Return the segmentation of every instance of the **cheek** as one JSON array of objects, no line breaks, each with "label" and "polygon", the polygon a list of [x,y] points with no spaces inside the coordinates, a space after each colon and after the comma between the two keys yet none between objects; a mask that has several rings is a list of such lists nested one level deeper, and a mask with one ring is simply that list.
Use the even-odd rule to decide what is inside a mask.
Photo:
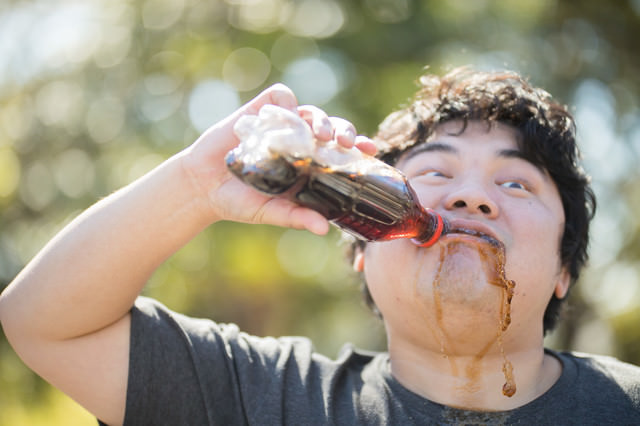
[{"label": "cheek", "polygon": [[562,223],[557,215],[545,210],[532,208],[523,213],[519,221],[520,226],[511,228],[516,230],[513,235],[513,244],[507,252],[507,263],[506,267],[507,277],[516,281],[514,307],[521,307],[538,301],[545,307],[553,291],[560,269],[559,247],[562,228]]},{"label": "cheek", "polygon": [[411,297],[408,283],[415,279],[416,270],[415,259],[415,249],[407,246],[409,242],[401,240],[381,243],[369,243],[365,251],[364,272],[368,287],[372,296],[383,316],[389,312],[392,306],[407,303]]},{"label": "cheek", "polygon": [[513,239],[518,242],[517,247],[528,254],[533,260],[527,263],[530,267],[535,268],[537,262],[557,264],[560,247],[560,238],[563,231],[563,218],[558,217],[558,215],[545,209],[537,208],[539,209],[532,208],[526,212],[523,212],[516,234]]},{"label": "cheek", "polygon": [[420,249],[407,240],[397,240],[383,243],[369,243],[365,251],[364,274],[370,292],[376,305],[384,317],[388,320],[396,319],[405,322],[413,320],[413,313],[420,312],[424,307],[424,286],[431,288],[434,274],[437,268],[439,249]]},{"label": "cheek", "polygon": [[414,190],[420,204],[426,207],[435,208],[439,206],[448,192],[446,186],[442,184],[438,185],[431,184],[431,185],[425,183],[416,178],[410,181],[413,190]]},{"label": "cheek", "polygon": [[399,250],[392,249],[396,242],[391,242],[387,243],[369,243],[366,248],[365,252],[364,267],[364,275],[373,298],[380,310],[391,293],[391,287],[397,278],[392,272],[388,266],[390,264],[398,265],[398,269],[402,270],[406,269],[406,265],[402,260],[402,256],[398,256]]}]

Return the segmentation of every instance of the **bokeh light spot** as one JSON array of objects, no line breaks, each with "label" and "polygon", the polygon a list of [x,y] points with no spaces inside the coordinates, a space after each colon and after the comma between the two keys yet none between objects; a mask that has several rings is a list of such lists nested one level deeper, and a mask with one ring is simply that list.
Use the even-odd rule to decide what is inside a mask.
[{"label": "bokeh light spot", "polygon": [[51,173],[44,162],[40,161],[36,161],[27,168],[24,177],[24,181],[20,189],[20,196],[24,203],[30,208],[36,211],[44,210],[55,198],[57,194],[57,188]]},{"label": "bokeh light spot", "polygon": [[[579,86],[575,94],[575,102],[576,110],[575,117],[584,157],[585,166],[595,179],[612,183],[624,178],[632,170],[637,168],[633,161],[633,154],[627,145],[621,142],[617,136],[614,126],[616,116],[615,99],[610,89],[601,81],[594,79],[586,79]],[[606,162],[601,161],[606,157]]]},{"label": "bokeh light spot", "polygon": [[124,125],[125,119],[125,107],[119,99],[111,96],[106,96],[97,99],[91,104],[87,112],[87,115],[85,120],[88,133],[95,142],[100,143],[105,143],[115,138],[121,131]]},{"label": "bokeh light spot", "polygon": [[310,0],[296,1],[292,5],[294,8],[291,18],[286,21],[283,25],[286,30],[292,34],[300,36],[320,38],[326,38],[335,34],[341,29],[345,22],[345,16],[339,4],[332,0],[320,1]]},{"label": "bokeh light spot", "polygon": [[2,127],[4,132],[12,139],[17,140],[24,138],[32,124],[33,118],[34,110],[30,97],[25,97],[18,102],[14,102],[4,105],[0,111],[0,124]]},{"label": "bokeh light spot", "polygon": [[38,92],[36,98],[36,109],[39,119],[46,125],[71,125],[82,112],[82,104],[83,98],[82,89],[77,83],[68,81],[54,81],[42,87]]},{"label": "bokeh light spot", "polygon": [[155,73],[145,77],[143,81],[144,86],[149,93],[153,95],[164,95],[169,94],[173,92],[178,89],[181,83],[181,79],[161,73]]},{"label": "bokeh light spot", "polygon": [[282,13],[283,5],[281,0],[226,0],[229,5],[228,20],[230,24],[236,28],[257,33],[268,33],[276,30],[279,26]]},{"label": "bokeh light spot", "polygon": [[158,95],[154,96],[146,93],[141,96],[140,103],[140,108],[144,117],[150,121],[156,122],[168,118],[178,110],[182,101],[182,93],[177,91],[173,93],[165,95]]},{"label": "bokeh light spot", "polygon": [[594,302],[598,303],[606,312],[607,316],[617,315],[636,309],[640,304],[640,282],[637,269],[634,265],[621,262],[617,262],[608,268],[599,287],[598,298]]},{"label": "bokeh light spot", "polygon": [[130,28],[123,26],[115,26],[108,29],[108,36],[103,38],[101,43],[94,53],[94,60],[97,65],[102,68],[107,68],[115,66],[122,62],[127,55],[131,46],[131,37]]},{"label": "bokeh light spot", "polygon": [[264,53],[257,49],[247,47],[234,50],[226,59],[223,66],[223,76],[226,81],[240,91],[247,91],[252,90],[264,83],[270,73],[271,67],[270,61]]},{"label": "bokeh light spot", "polygon": [[13,150],[8,147],[0,147],[0,198],[10,197],[17,188],[20,178],[20,173],[21,171],[20,162]]},{"label": "bokeh light spot", "polygon": [[184,9],[184,0],[147,0],[144,4],[142,10],[142,18],[145,28],[158,30],[168,28],[177,22],[180,18]]},{"label": "bokeh light spot", "polygon": [[339,83],[337,75],[328,63],[319,58],[302,58],[291,63],[287,68],[283,74],[283,82],[291,88],[296,94],[301,103],[321,105],[332,99],[339,92]]},{"label": "bokeh light spot", "polygon": [[276,68],[280,70],[285,70],[287,65],[298,58],[309,57],[313,57],[319,55],[319,50],[316,43],[313,39],[293,36],[289,34],[284,34],[275,41],[270,52],[271,61]]},{"label": "bokeh light spot", "polygon": [[219,80],[205,80],[196,86],[191,93],[189,100],[189,117],[193,126],[200,132],[202,132],[237,109],[240,105],[240,100],[238,95],[234,88],[227,83]]},{"label": "bokeh light spot", "polygon": [[77,198],[85,194],[92,188],[95,178],[95,172],[94,165],[88,154],[79,149],[69,149],[58,156],[55,161],[54,177],[59,189],[67,196],[73,198]]},{"label": "bokeh light spot", "polygon": [[327,241],[323,238],[310,233],[306,231],[294,230],[287,230],[282,234],[277,246],[277,257],[279,262],[285,271],[292,276],[301,278],[314,276],[322,272],[326,265],[329,257],[329,249]]}]

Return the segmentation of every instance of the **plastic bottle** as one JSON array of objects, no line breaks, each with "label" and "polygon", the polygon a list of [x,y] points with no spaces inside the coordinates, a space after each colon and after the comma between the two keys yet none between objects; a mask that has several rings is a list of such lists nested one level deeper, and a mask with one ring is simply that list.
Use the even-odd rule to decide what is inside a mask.
[{"label": "plastic bottle", "polygon": [[420,246],[427,247],[435,243],[441,235],[448,231],[448,223],[434,210],[422,207],[403,173],[397,169],[371,156],[365,155],[355,148],[349,150],[339,147],[336,143],[316,144],[306,123],[293,113],[273,106],[268,106],[261,109],[259,117],[249,116],[237,123],[235,130],[242,142],[238,147],[228,153],[225,159],[228,168],[242,181],[267,194],[282,196],[320,213],[335,225],[361,239],[368,241],[383,241],[401,238],[409,238]]}]

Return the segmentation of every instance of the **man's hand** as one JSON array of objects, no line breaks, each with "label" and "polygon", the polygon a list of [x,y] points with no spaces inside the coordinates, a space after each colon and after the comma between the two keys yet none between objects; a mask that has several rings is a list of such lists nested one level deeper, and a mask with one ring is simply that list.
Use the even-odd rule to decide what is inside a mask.
[{"label": "man's hand", "polygon": [[356,135],[355,127],[345,119],[330,117],[322,110],[313,106],[298,106],[295,96],[291,90],[282,84],[277,84],[267,89],[230,116],[210,128],[190,147],[182,153],[183,166],[203,201],[202,206],[207,209],[212,221],[221,220],[231,220],[241,222],[269,224],[300,229],[305,228],[317,234],[325,234],[328,230],[328,221],[316,211],[301,207],[290,201],[265,195],[246,185],[232,175],[225,165],[224,156],[240,142],[233,131],[233,126],[242,115],[249,114],[257,115],[261,107],[267,104],[271,104],[285,108],[298,114],[308,123],[317,139],[325,141],[334,139],[341,145],[348,148],[356,146],[364,152],[370,154],[375,153],[375,146],[368,138]]}]

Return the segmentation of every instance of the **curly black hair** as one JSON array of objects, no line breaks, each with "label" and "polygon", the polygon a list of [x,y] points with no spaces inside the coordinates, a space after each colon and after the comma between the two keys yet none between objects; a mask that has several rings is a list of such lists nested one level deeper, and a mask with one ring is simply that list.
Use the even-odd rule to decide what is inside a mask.
[{"label": "curly black hair", "polygon": [[[461,120],[464,126],[471,120],[502,123],[514,127],[519,134],[519,147],[525,158],[533,164],[547,171],[557,186],[565,213],[565,224],[560,246],[561,263],[569,270],[572,285],[577,281],[580,272],[588,259],[589,226],[595,212],[596,201],[587,176],[579,164],[580,155],[576,142],[576,131],[574,119],[565,107],[555,102],[547,92],[531,85],[517,73],[509,71],[494,72],[478,71],[466,67],[454,69],[443,76],[425,75],[419,79],[420,88],[409,105],[389,115],[380,125],[377,133],[373,139],[379,150],[377,156],[388,164],[395,165],[402,155],[413,146],[427,142],[439,124],[454,120]],[[558,299],[554,293],[544,313],[543,327],[545,334],[556,326],[565,299]],[[365,282],[363,288],[365,300],[370,307],[377,311]],[[364,241],[355,241],[352,246],[351,254],[364,248]]]}]

